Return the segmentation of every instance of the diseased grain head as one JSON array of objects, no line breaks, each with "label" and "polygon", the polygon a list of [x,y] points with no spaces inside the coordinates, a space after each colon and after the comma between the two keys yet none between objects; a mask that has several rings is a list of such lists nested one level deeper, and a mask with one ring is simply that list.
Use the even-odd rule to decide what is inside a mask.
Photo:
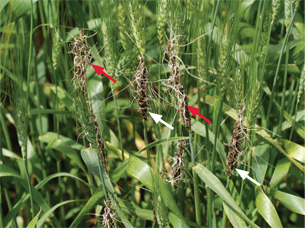
[{"label": "diseased grain head", "polygon": [[168,42],[167,49],[168,50],[164,52],[164,57],[166,53],[168,54],[169,58],[168,64],[171,69],[171,76],[169,77],[167,86],[175,91],[176,96],[178,104],[178,111],[183,120],[184,125],[187,131],[190,132],[191,130],[191,120],[189,111],[187,107],[188,103],[187,102],[186,95],[184,89],[183,80],[182,82],[183,73],[180,69],[179,61],[179,57],[176,55],[177,51],[174,47],[179,45],[175,44],[174,46],[174,40],[176,39],[173,39]]},{"label": "diseased grain head", "polygon": [[102,215],[103,220],[102,221],[102,228],[109,228],[116,227],[115,224],[115,213],[113,213],[111,208],[109,204],[110,204],[110,201],[108,200],[104,200],[104,204],[105,206],[103,211],[104,211]]},{"label": "diseased grain head", "polygon": [[106,167],[105,152],[105,144],[104,139],[100,136],[99,131],[99,126],[95,115],[92,107],[90,99],[87,94],[86,71],[87,67],[91,64],[92,56],[90,50],[91,49],[87,42],[87,36],[83,35],[83,31],[81,29],[79,37],[75,39],[75,42],[70,43],[70,53],[74,55],[74,68],[73,87],[71,91],[73,95],[74,99],[75,116],[78,124],[89,143],[89,145],[97,150],[101,159],[103,165]]},{"label": "diseased grain head", "polygon": [[134,80],[136,84],[137,102],[139,106],[139,111],[145,121],[148,119],[147,112],[149,110],[148,99],[148,71],[146,67],[144,62],[144,58],[141,56],[139,56],[140,63],[139,64],[138,70],[136,72],[134,76],[135,79]]},{"label": "diseased grain head", "polygon": [[91,49],[87,42],[87,35],[83,35],[83,31],[81,30],[78,38],[76,38],[74,42],[69,43],[70,49],[69,53],[73,54],[74,56],[74,75],[73,79],[72,79],[75,90],[79,89],[79,88],[83,91],[85,91],[87,87],[86,78],[85,80],[86,74],[86,70],[87,68],[90,64],[92,59],[91,50]]},{"label": "diseased grain head", "polygon": [[238,115],[238,119],[235,124],[234,127],[233,134],[232,134],[230,143],[226,145],[229,146],[229,150],[227,158],[227,169],[225,170],[229,179],[231,179],[232,173],[233,170],[237,162],[239,162],[238,158],[244,153],[242,150],[242,141],[244,141],[247,137],[247,135],[245,131],[245,127],[242,125],[243,117],[243,110],[244,112],[246,106],[242,105],[239,111]]},{"label": "diseased grain head", "polygon": [[185,144],[184,141],[179,141],[177,147],[177,152],[175,152],[175,157],[173,157],[173,160],[174,162],[171,167],[170,171],[171,177],[171,182],[173,187],[177,192],[177,186],[182,179],[184,174],[185,167],[183,157],[184,152],[184,148]]}]

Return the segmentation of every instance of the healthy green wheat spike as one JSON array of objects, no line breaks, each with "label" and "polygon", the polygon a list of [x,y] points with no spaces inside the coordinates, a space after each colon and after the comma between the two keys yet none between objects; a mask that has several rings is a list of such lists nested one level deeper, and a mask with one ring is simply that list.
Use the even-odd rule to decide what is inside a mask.
[{"label": "healthy green wheat spike", "polygon": [[301,95],[304,91],[305,85],[305,64],[304,64],[300,79],[300,82],[298,94],[298,103],[299,101],[299,100],[301,96]]},{"label": "healthy green wheat spike", "polygon": [[157,21],[157,29],[159,42],[162,43],[163,36],[165,31],[166,23],[168,15],[168,4],[171,3],[167,0],[158,0],[157,5],[157,16],[158,14]]},{"label": "healthy green wheat spike", "polygon": [[299,6],[300,0],[293,0],[293,2],[295,6],[294,11],[298,11],[297,10]]},{"label": "healthy green wheat spike", "polygon": [[243,101],[243,76],[240,70],[241,69],[238,69],[235,74],[234,77],[234,84],[233,82],[234,90],[234,108],[238,109],[236,110],[240,109],[241,106]]},{"label": "healthy green wheat spike", "polygon": [[128,38],[125,32],[127,31],[126,17],[126,13],[124,8],[122,4],[120,2],[118,5],[118,26],[119,30],[120,40],[125,51],[128,47]]},{"label": "healthy green wheat spike", "polygon": [[109,25],[109,23],[106,24],[104,20],[102,23],[102,29],[104,48],[104,52],[105,66],[108,73],[108,74],[113,75],[114,75],[115,53],[114,54],[113,44],[112,46],[113,41],[110,39],[114,39],[108,35],[112,33],[110,33],[109,28],[107,25]]},{"label": "healthy green wheat spike", "polygon": [[[25,101],[24,97],[21,97],[17,95],[14,99],[15,99],[14,104],[15,102],[15,111],[14,109],[16,127],[18,139],[19,146],[21,147],[22,157],[25,158],[27,154],[26,149],[27,140],[27,136],[25,122],[26,109],[25,108]],[[18,87],[15,89],[20,89],[20,90],[22,89]],[[14,93],[19,93],[16,91],[14,91]]]},{"label": "healthy green wheat spike", "polygon": [[257,81],[255,85],[252,88],[252,92],[250,100],[250,103],[248,107],[247,117],[247,121],[249,126],[249,128],[253,126],[256,122],[256,116],[258,112],[258,110],[260,99],[260,83]]},{"label": "healthy green wheat spike", "polygon": [[[174,24],[173,28],[175,29],[175,34],[177,37],[177,43],[181,44],[179,45],[183,45],[186,43],[186,39],[187,23],[185,9],[185,2],[182,0],[180,1],[172,1],[176,3],[176,8],[174,14],[174,21],[173,19]],[[181,57],[182,53],[182,50],[186,48],[184,46],[180,47],[177,44],[174,48],[174,49],[178,49],[174,51],[177,56],[180,57]]]},{"label": "healthy green wheat spike", "polygon": [[144,9],[143,10],[143,5],[137,0],[133,0],[128,3],[130,14],[131,24],[132,30],[135,40],[136,45],[138,49],[142,56],[145,54],[145,47],[144,49],[145,43],[144,23],[143,13]]},{"label": "healthy green wheat spike", "polygon": [[218,72],[216,76],[217,86],[219,90],[221,100],[223,97],[226,89],[227,83],[227,50],[228,46],[227,35],[224,35],[220,48],[220,54],[218,62]]},{"label": "healthy green wheat spike", "polygon": [[208,84],[205,82],[208,81],[206,64],[206,54],[207,56],[206,49],[206,44],[205,40],[206,38],[205,36],[199,39],[198,38],[197,51],[197,68],[198,76],[202,78],[204,81],[202,82],[200,87],[201,91],[201,96],[203,97],[203,101],[205,101],[206,97]]},{"label": "healthy green wheat spike", "polygon": [[285,0],[285,21],[286,31],[288,31],[288,26],[289,28],[292,12],[293,0]]},{"label": "healthy green wheat spike", "polygon": [[263,26],[261,36],[261,46],[263,46],[264,51],[265,51],[267,39],[268,39],[269,31],[269,29],[271,21],[271,17],[268,13],[266,16],[265,14],[265,20],[263,22]]},{"label": "healthy green wheat spike", "polygon": [[57,59],[59,52],[60,44],[59,37],[59,33],[58,29],[55,28],[54,32],[53,33],[53,40],[52,57],[53,66],[54,70],[55,70],[57,66]]},{"label": "healthy green wheat spike", "polygon": [[272,3],[272,19],[271,24],[273,24],[275,20],[276,20],[280,10],[282,4],[282,0],[273,0]]}]

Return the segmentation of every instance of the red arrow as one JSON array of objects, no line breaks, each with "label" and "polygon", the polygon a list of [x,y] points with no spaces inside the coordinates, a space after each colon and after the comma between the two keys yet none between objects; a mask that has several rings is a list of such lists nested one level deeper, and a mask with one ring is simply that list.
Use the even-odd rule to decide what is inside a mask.
[{"label": "red arrow", "polygon": [[115,83],[116,83],[116,80],[110,76],[106,73],[105,74],[104,69],[106,68],[95,65],[91,64],[94,69],[98,75],[102,74]]},{"label": "red arrow", "polygon": [[213,123],[205,117],[199,113],[199,110],[201,109],[190,106],[187,105],[188,108],[194,117],[197,115],[206,121],[210,124]]}]

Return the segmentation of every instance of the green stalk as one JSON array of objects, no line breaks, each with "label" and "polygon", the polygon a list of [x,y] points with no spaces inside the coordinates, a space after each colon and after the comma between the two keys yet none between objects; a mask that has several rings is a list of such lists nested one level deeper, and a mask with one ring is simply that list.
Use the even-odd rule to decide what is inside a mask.
[{"label": "green stalk", "polygon": [[[282,128],[283,113],[284,111],[285,101],[285,96],[287,80],[288,63],[289,55],[289,51],[290,45],[288,41],[288,44],[286,46],[286,53],[285,66],[285,70],[283,86],[282,95],[281,105],[279,121],[278,129],[277,133],[279,136]],[[289,41],[290,36],[289,34],[288,39]]]},{"label": "green stalk", "polygon": [[[219,7],[220,1],[221,0],[218,0],[216,5],[216,7],[214,3],[213,6],[213,10],[214,14],[212,24],[212,28],[211,26],[212,31],[209,37],[208,46],[207,58],[208,58],[207,69],[208,69],[208,65],[209,67],[211,64],[211,58],[209,58],[211,52],[213,47],[213,45],[211,45],[213,33],[214,26],[216,21],[217,12]],[[207,145],[209,145],[208,126],[207,128],[208,124],[209,123],[205,122],[206,130],[206,139]],[[211,165],[211,158],[209,153],[207,153],[207,157],[208,161],[207,163],[207,167],[210,171]],[[208,76],[210,74],[209,71],[207,70]],[[206,113],[207,115],[207,110]]]},{"label": "green stalk", "polygon": [[[99,171],[101,176],[101,180],[103,188],[104,193],[105,195],[105,199],[108,200],[108,196],[106,187],[104,179],[104,168],[102,164],[101,166],[99,161],[99,169],[100,167]],[[100,161],[99,154],[97,153],[96,152],[97,160]]]},{"label": "green stalk", "polygon": [[295,118],[294,118],[291,130],[289,138],[289,141],[291,141],[294,129],[296,121],[297,115],[298,102],[296,102],[295,109]]},{"label": "green stalk", "polygon": [[[215,118],[216,120],[217,121],[213,122],[213,128],[215,136],[214,140],[213,151],[212,150],[211,168],[210,170],[213,174],[214,168],[214,163],[216,163],[216,144],[217,142],[220,125],[220,118],[222,114],[222,108],[223,102],[222,98],[219,102],[219,104],[215,104],[215,110],[217,107],[217,109],[218,110],[214,111],[214,115],[217,111],[217,117]],[[208,223],[208,227],[212,227],[213,209],[214,199],[214,195],[213,191],[209,188],[208,189],[208,210],[207,214],[208,218],[207,219]]]},{"label": "green stalk", "polygon": [[[4,135],[4,139],[5,138],[8,150],[13,151],[11,141],[8,130],[7,126],[6,126],[4,117],[2,111],[0,113],[0,120],[2,127]],[[2,109],[0,106],[0,110]],[[2,151],[1,152],[2,154]]]},{"label": "green stalk", "polygon": [[[41,96],[42,98],[39,88],[39,84],[37,72],[37,67],[38,65],[36,59],[37,59],[35,53],[34,55],[34,61],[35,67],[32,69],[34,69],[35,87],[37,95],[37,108],[39,108],[41,104]],[[46,159],[44,155],[43,148],[43,142],[39,140],[39,145],[40,149],[36,150],[38,155],[41,159],[42,169],[42,173],[43,179],[46,179],[47,178]],[[47,182],[43,189],[45,192],[46,196],[46,200],[49,204],[51,202],[51,198],[50,189]],[[42,123],[42,117],[40,113],[38,115],[38,135],[42,135],[43,134]]]},{"label": "green stalk", "polygon": [[[207,208],[207,226],[210,227],[212,226],[212,206],[213,200],[212,201],[213,196],[213,193],[211,189],[209,187],[207,190],[208,203]],[[212,31],[210,37],[209,35],[208,48],[207,56],[211,56],[210,54],[212,50],[212,46],[214,45],[211,45],[213,33],[213,31],[216,19],[217,13],[219,6],[220,0],[218,0],[216,6],[214,1],[213,8],[213,12],[214,12],[212,24]],[[207,168],[210,170],[212,170],[212,165],[213,157],[212,160],[210,154],[208,151],[207,154]],[[211,64],[211,58],[208,57],[208,66],[212,65]],[[205,124],[206,128],[206,132],[208,132],[207,121]],[[207,141],[209,140],[208,135],[207,133]],[[217,139],[217,135],[215,135],[215,139]],[[213,150],[214,150],[216,143],[213,148]],[[209,76],[209,71],[207,71],[208,73]],[[217,123],[213,123],[213,125],[215,124]]]},{"label": "green stalk", "polygon": [[[131,117],[133,121],[132,124],[133,122],[133,139],[134,137],[133,144],[136,151],[137,146],[136,148],[136,141],[135,143],[136,139],[135,141],[136,130],[135,128],[136,124],[134,110],[134,101],[133,103],[132,100],[131,100],[132,104],[131,107]],[[130,98],[132,99],[134,98]]]},{"label": "green stalk", "polygon": [[[290,114],[291,116],[293,112],[293,108],[295,108],[295,118],[294,118],[290,134],[289,139],[289,141],[291,141],[293,133],[296,120],[297,116],[298,102],[296,102],[297,96],[298,96],[297,91],[297,90],[299,86],[299,81],[297,81],[296,88],[296,92],[293,98],[293,99],[291,107]],[[295,107],[293,107],[293,104],[296,103]]]},{"label": "green stalk", "polygon": [[[156,112],[160,115],[162,115],[161,102],[161,76],[162,52],[162,46],[160,43],[159,64],[159,74],[160,78],[158,82],[158,112]],[[156,166],[156,171],[157,169],[160,173],[164,168],[163,155],[162,146],[161,144],[157,146]],[[158,134],[155,135],[160,139],[162,138],[162,134],[160,125],[157,125],[156,129],[157,129]]]},{"label": "green stalk", "polygon": [[288,99],[288,104],[287,108],[289,115],[291,115],[292,117],[293,105],[295,101],[293,100],[294,98],[294,96],[292,96],[294,92],[293,90],[295,85],[296,80],[294,79],[293,79],[290,85]]},{"label": "green stalk", "polygon": [[[5,178],[3,178],[1,179],[2,183],[0,186],[0,192],[2,192],[2,186],[3,184],[3,190],[5,198],[9,211],[12,209],[12,206],[8,190],[8,186],[7,182]],[[4,119],[2,112],[0,112],[0,125],[3,130],[6,140],[8,140],[9,139],[8,133],[7,127],[6,127]],[[0,227],[4,227],[3,225],[3,221],[2,202],[2,194],[0,194]],[[2,141],[1,139],[0,141],[0,161],[3,165],[4,161],[3,160],[2,147]],[[9,140],[7,144],[8,147],[11,152],[12,150],[12,148]],[[13,220],[13,224],[16,228],[17,226],[17,224],[15,220]],[[0,131],[0,138],[2,139],[2,131]],[[0,108],[1,110],[1,106]]]},{"label": "green stalk", "polygon": [[[145,145],[148,145],[149,144],[147,134],[147,129],[146,122],[143,118],[144,135],[145,143]],[[147,155],[148,165],[151,166],[150,155],[150,151],[151,150],[147,149]]]},{"label": "green stalk", "polygon": [[287,44],[286,45],[289,36],[290,36],[293,26],[294,16],[295,18],[296,12],[292,15],[291,20],[291,22],[289,26],[288,31],[285,36],[283,44],[281,50],[277,66],[276,71],[274,78],[272,89],[271,93],[270,100],[268,107],[266,119],[266,126],[268,129],[268,125],[271,109],[275,92],[276,85],[277,79],[278,81],[279,70],[281,63],[282,56],[284,51],[284,49]]},{"label": "green stalk", "polygon": [[[196,221],[199,226],[201,226],[201,216],[200,203],[199,190],[199,186],[198,177],[194,170],[193,169],[193,173],[194,189],[194,193],[195,207]],[[189,139],[191,155],[191,162],[192,166],[195,166],[195,155],[193,142],[192,137],[192,132],[190,132],[189,135]]]},{"label": "green stalk", "polygon": [[[27,110],[27,111],[25,119],[25,123],[26,133],[28,129],[29,113],[28,107],[29,103],[29,96],[30,90],[29,85],[30,79],[31,59],[32,58],[33,42],[32,38],[33,32],[33,0],[31,0],[31,5],[30,14],[31,14],[30,21],[30,36],[29,55],[28,65],[27,78],[27,84],[26,99],[26,103],[25,110]],[[33,198],[31,186],[30,179],[27,166],[27,155],[26,153],[26,156],[23,156],[25,171],[27,179],[30,197],[31,207],[31,213],[32,217],[31,219],[35,217],[34,208]],[[25,152],[27,153],[27,143],[25,146]]]},{"label": "green stalk", "polygon": [[[119,136],[119,141],[121,142],[119,142],[122,155],[122,159],[123,163],[125,161],[123,145],[121,129],[119,117],[119,113],[118,111],[116,98],[114,92],[113,88],[111,85],[111,90],[113,98],[115,104],[115,108],[117,117],[117,121]],[[128,186],[127,185],[127,176],[125,171],[124,174],[124,183],[126,190]]]}]

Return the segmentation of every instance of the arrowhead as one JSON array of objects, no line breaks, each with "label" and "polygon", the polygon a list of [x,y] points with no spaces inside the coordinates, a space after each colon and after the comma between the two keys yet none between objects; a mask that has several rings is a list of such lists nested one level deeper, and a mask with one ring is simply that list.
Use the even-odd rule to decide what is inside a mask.
[{"label": "arrowhead", "polygon": [[247,171],[241,170],[236,168],[236,170],[239,174],[243,180],[247,177],[249,172]]},{"label": "arrowhead", "polygon": [[190,106],[186,105],[194,117],[197,115],[200,109],[198,108],[197,108]]},{"label": "arrowhead", "polygon": [[106,68],[95,65],[91,64],[94,69],[98,75],[102,74],[104,69]]},{"label": "arrowhead", "polygon": [[156,123],[157,123],[161,120],[162,116],[162,115],[157,114],[149,112],[149,113]]}]

